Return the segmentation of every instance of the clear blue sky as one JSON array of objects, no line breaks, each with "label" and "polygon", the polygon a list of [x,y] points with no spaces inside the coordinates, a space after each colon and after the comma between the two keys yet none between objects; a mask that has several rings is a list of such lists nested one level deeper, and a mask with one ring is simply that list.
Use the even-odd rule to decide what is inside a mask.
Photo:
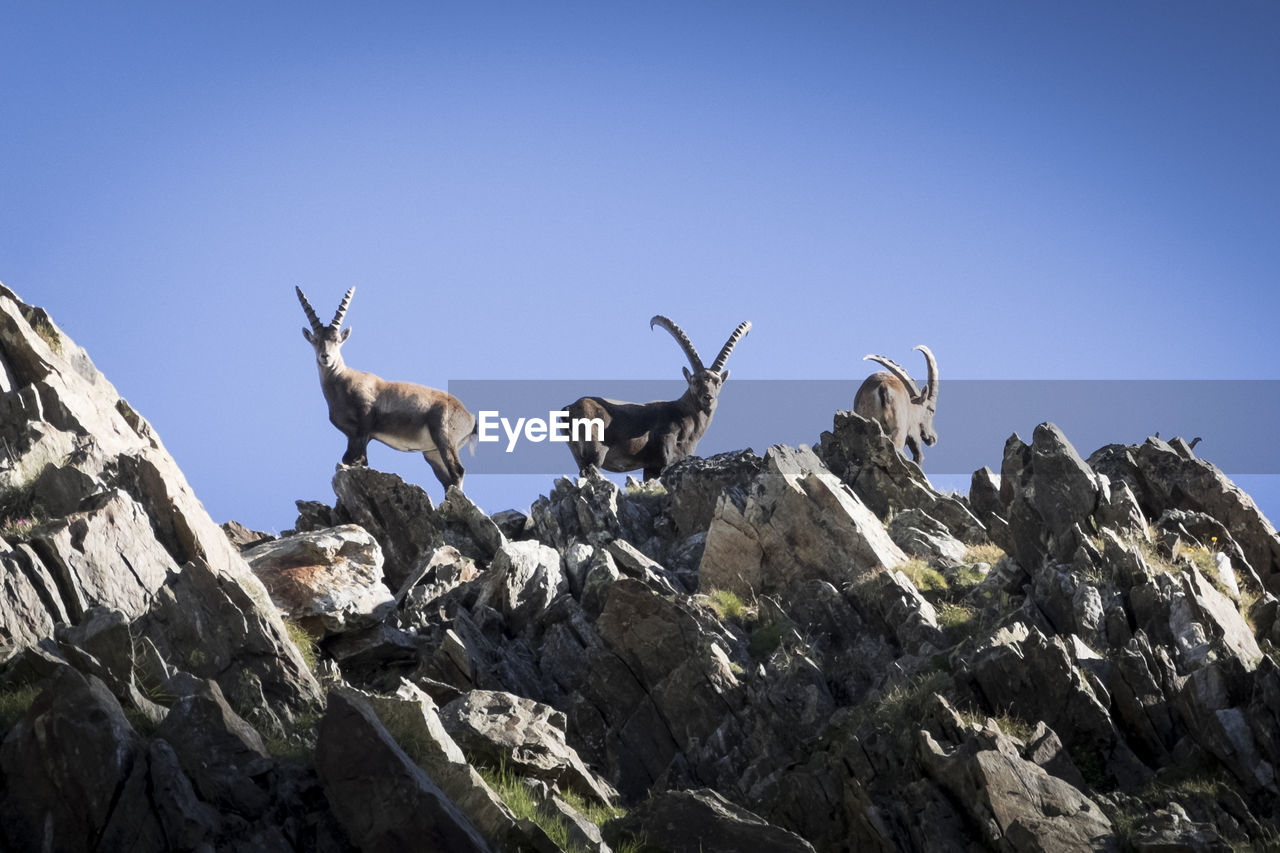
[{"label": "clear blue sky", "polygon": [[[1280,4],[1158,1],[1115,3],[403,3],[4,3],[0,14],[0,280],[51,314],[158,430],[214,517],[277,530],[292,525],[295,498],[332,500],[328,482],[345,441],[328,423],[293,286],[300,283],[326,318],[353,283],[348,364],[442,388],[450,379],[601,378],[664,378],[681,391],[679,350],[646,319],[668,313],[711,353],[741,318],[756,322],[729,365],[739,378],[860,379],[871,371],[862,354],[881,351],[913,365],[912,344],[929,343],[946,378],[1280,378],[1274,347],[1280,246]],[[550,479],[471,478],[467,490],[487,510],[527,506]],[[441,492],[421,458],[373,445],[371,462]],[[1274,517],[1280,513],[1274,478],[1242,478]],[[1004,429],[1027,434],[1048,413]]]}]

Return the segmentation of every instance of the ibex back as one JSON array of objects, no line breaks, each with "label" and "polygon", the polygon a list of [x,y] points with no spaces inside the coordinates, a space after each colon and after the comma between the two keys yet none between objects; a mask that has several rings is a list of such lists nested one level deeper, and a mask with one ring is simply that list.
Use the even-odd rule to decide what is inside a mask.
[{"label": "ibex back", "polygon": [[353,286],[347,291],[329,326],[323,326],[300,288],[296,291],[311,328],[303,328],[303,335],[314,348],[323,393],[328,406],[330,422],[349,439],[341,462],[346,465],[367,465],[367,445],[374,438],[398,451],[421,452],[442,485],[462,487],[464,472],[457,450],[476,436],[476,420],[458,399],[443,391],[411,383],[386,381],[374,374],[353,369],[345,365],[340,349],[351,333],[351,327],[341,331],[342,321],[354,292]]},{"label": "ibex back", "polygon": [[709,426],[717,405],[719,391],[730,374],[724,366],[737,343],[751,328],[751,322],[742,322],[731,335],[711,367],[705,367],[687,335],[672,320],[660,315],[651,318],[651,327],[659,325],[673,335],[684,351],[693,370],[682,368],[688,387],[679,399],[672,401],[658,401],[642,404],[622,402],[602,397],[583,397],[566,407],[570,420],[599,419],[605,424],[603,439],[591,437],[570,442],[569,449],[583,474],[592,464],[608,471],[619,472],[643,469],[645,479],[655,479],[667,466],[692,454]]},{"label": "ibex back", "polygon": [[899,451],[909,448],[916,463],[923,462],[922,444],[932,446],[938,439],[933,427],[939,385],[936,361],[930,350],[924,345],[914,347],[923,353],[927,363],[928,377],[925,389],[920,390],[904,368],[884,356],[866,355],[863,360],[873,360],[887,368],[889,372],[878,372],[867,378],[856,393],[854,403],[855,413],[879,422],[887,435]]}]

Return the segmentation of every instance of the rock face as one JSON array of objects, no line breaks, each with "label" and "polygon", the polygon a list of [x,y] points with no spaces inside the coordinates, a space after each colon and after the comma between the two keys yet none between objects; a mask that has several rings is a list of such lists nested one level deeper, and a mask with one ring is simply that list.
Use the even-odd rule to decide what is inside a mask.
[{"label": "rock face", "polygon": [[[682,460],[657,482],[617,484],[595,472],[560,480],[526,512],[487,514],[455,489],[436,507],[419,488],[369,468],[337,471],[334,506],[301,500],[297,530],[277,539],[209,521],[154,434],[43,314],[0,291],[0,433],[8,450],[0,482],[0,849],[7,851],[345,851],[396,849],[528,851],[643,849],[679,851],[1202,850],[1262,848],[1280,833],[1280,602],[1269,591],[1277,575],[1275,531],[1248,498],[1180,441],[1104,448],[1086,460],[1051,423],[1005,443],[998,468],[975,473],[968,499],[942,494],[866,420],[841,412],[817,449],[781,447]],[[279,613],[309,629],[309,669]]]},{"label": "rock face", "polygon": [[907,561],[906,555],[896,546],[877,518],[835,477],[809,449],[774,446],[768,451],[762,472],[754,479],[741,507],[727,493],[719,498],[698,573],[703,587],[731,590],[740,594],[769,593],[787,589],[798,581],[815,578],[843,585],[878,566],[891,568]]},{"label": "rock face", "polygon": [[332,635],[355,629],[373,627],[385,620],[395,603],[390,590],[383,584],[383,557],[378,541],[357,524],[303,533],[257,545],[242,552],[243,557],[266,587],[276,607],[290,618],[322,635]]}]

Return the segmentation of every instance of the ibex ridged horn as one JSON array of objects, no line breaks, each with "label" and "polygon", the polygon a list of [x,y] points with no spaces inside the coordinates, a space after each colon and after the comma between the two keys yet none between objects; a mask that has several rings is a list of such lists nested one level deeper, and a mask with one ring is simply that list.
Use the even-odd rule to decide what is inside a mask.
[{"label": "ibex ridged horn", "polygon": [[918,387],[905,368],[884,356],[870,354],[865,356],[862,360],[871,360],[880,364],[901,381],[914,399],[919,398],[921,393]]},{"label": "ibex ridged horn", "polygon": [[698,372],[704,369],[702,361],[690,339],[673,321],[663,315],[655,315],[651,320],[651,329],[656,325],[665,329],[677,340],[687,357],[694,372]]},{"label": "ibex ridged horn", "polygon": [[318,317],[299,286],[295,286],[296,293],[311,326],[313,331],[319,333],[323,328]]},{"label": "ibex ridged horn", "polygon": [[926,345],[920,345],[913,348],[916,350],[921,351],[925,358],[927,363],[927,384],[923,394],[925,399],[933,400],[937,398],[939,384],[938,381],[938,374],[936,361],[932,353]]},{"label": "ibex ridged horn", "polygon": [[348,308],[355,289],[354,285],[353,287],[349,288],[339,306],[329,326],[336,330],[340,328],[343,319]]},{"label": "ibex ridged horn", "polygon": [[751,321],[744,321],[735,330],[728,339],[714,362],[709,369],[714,372],[720,372],[724,366],[740,339],[748,333],[752,326]]}]

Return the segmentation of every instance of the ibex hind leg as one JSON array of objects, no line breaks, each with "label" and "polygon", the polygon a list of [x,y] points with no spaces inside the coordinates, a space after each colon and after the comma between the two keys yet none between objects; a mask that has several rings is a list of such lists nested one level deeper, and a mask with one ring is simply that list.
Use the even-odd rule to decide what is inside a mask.
[{"label": "ibex hind leg", "polygon": [[423,453],[424,458],[430,466],[437,479],[447,489],[451,485],[456,484],[445,460],[437,448]]}]

